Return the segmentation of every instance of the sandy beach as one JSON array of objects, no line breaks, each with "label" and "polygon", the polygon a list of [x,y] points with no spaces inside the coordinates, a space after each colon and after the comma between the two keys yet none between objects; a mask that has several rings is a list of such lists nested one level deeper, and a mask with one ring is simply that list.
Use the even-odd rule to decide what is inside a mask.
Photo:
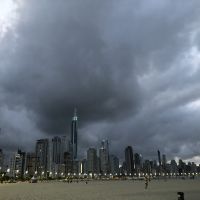
[{"label": "sandy beach", "polygon": [[177,192],[182,190],[185,194],[185,200],[200,200],[200,180],[166,180],[168,181],[160,180],[151,181],[147,190],[144,189],[144,181],[91,181],[87,184],[83,182],[76,183],[76,182],[70,184],[62,182],[36,183],[35,184],[27,183],[0,184],[0,200],[78,200],[76,199],[85,200],[111,200],[109,199],[118,200],[177,200]]}]

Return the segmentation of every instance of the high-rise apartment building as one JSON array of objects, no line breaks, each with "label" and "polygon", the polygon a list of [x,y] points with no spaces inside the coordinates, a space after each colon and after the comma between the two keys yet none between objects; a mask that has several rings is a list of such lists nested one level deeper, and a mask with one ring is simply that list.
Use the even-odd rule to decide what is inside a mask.
[{"label": "high-rise apartment building", "polygon": [[52,163],[55,164],[60,164],[61,162],[61,143],[62,145],[61,140],[61,138],[57,136],[55,136],[52,140]]},{"label": "high-rise apartment building", "polygon": [[118,174],[119,174],[119,159],[114,155],[110,155],[110,171],[113,175]]},{"label": "high-rise apartment building", "polygon": [[137,152],[136,154],[135,152],[134,157],[135,171],[137,175],[140,173],[142,166],[141,154],[140,156]]},{"label": "high-rise apartment building", "polygon": [[91,174],[97,173],[97,152],[95,148],[89,148],[87,152],[87,172],[89,173],[93,173]]},{"label": "high-rise apartment building", "polygon": [[145,160],[143,166],[143,171],[144,173],[148,173],[148,174],[152,172],[152,168],[153,162],[149,160]]},{"label": "high-rise apartment building", "polygon": [[70,152],[64,152],[64,158],[65,170],[65,174],[68,175],[69,173],[73,173],[73,167],[72,156]]},{"label": "high-rise apartment building", "polygon": [[110,171],[110,167],[109,152],[109,145],[108,140],[104,140],[101,142],[101,146],[99,150],[100,167],[100,172],[104,174],[109,173]]},{"label": "high-rise apartment building", "polygon": [[133,175],[134,171],[134,165],[133,154],[133,150],[131,146],[129,146],[125,148],[125,160],[127,168],[127,173]]},{"label": "high-rise apartment building", "polygon": [[4,156],[3,151],[4,150],[0,149],[0,172],[4,170],[3,167],[4,169]]},{"label": "high-rise apartment building", "polygon": [[25,167],[26,157],[26,153],[21,151],[22,150],[18,150],[16,153],[15,152],[11,158],[10,167],[10,173],[11,177],[18,178],[22,178],[24,177]]},{"label": "high-rise apartment building", "polygon": [[26,156],[26,165],[25,169],[26,168],[25,170],[28,176],[32,176],[31,177],[35,175],[35,173],[37,170],[37,166],[38,158],[37,158],[35,153],[27,153]]},{"label": "high-rise apartment building", "polygon": [[178,168],[177,163],[175,160],[171,160],[170,167],[170,173],[176,174],[178,172]]},{"label": "high-rise apartment building", "polygon": [[61,150],[60,161],[63,165],[64,161],[64,153],[66,152],[70,152],[69,149],[70,144],[69,146],[69,141],[67,137],[68,136],[62,136],[61,139]]},{"label": "high-rise apartment building", "polygon": [[77,112],[75,108],[74,113],[74,115],[72,119],[71,126],[71,143],[72,147],[71,148],[73,161],[74,160],[77,158],[77,144],[78,140],[77,136],[78,132],[78,121]]},{"label": "high-rise apartment building", "polygon": [[166,155],[164,153],[162,156],[162,166],[164,173],[166,171],[166,167],[167,163]]},{"label": "high-rise apartment building", "polygon": [[158,159],[159,167],[161,167],[161,155],[159,150],[157,151],[158,155]]},{"label": "high-rise apartment building", "polygon": [[36,156],[38,159],[37,167],[37,171],[38,175],[44,174],[46,177],[47,173],[47,172],[50,168],[50,163],[49,163],[52,156],[50,154],[51,151],[49,141],[48,139],[39,139],[41,140],[37,140],[36,145]]}]

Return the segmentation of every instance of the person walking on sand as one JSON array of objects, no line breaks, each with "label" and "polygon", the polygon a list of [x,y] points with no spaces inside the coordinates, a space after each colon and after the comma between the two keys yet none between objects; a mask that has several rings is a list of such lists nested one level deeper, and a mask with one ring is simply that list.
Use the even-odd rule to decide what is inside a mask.
[{"label": "person walking on sand", "polygon": [[145,181],[145,189],[149,188],[148,187],[148,184],[149,180],[148,176],[146,175],[144,179]]}]

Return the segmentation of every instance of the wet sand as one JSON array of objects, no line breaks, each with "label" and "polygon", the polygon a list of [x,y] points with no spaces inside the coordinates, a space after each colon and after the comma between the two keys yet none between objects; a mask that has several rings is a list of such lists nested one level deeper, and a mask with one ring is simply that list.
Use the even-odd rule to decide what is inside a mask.
[{"label": "wet sand", "polygon": [[177,200],[177,192],[182,190],[185,194],[185,200],[200,200],[200,180],[166,180],[168,181],[160,180],[152,180],[149,185],[147,190],[144,189],[144,181],[90,181],[87,185],[85,182],[73,183],[56,182],[42,183],[20,183],[4,184],[0,184],[0,200],[80,200],[144,200]]}]

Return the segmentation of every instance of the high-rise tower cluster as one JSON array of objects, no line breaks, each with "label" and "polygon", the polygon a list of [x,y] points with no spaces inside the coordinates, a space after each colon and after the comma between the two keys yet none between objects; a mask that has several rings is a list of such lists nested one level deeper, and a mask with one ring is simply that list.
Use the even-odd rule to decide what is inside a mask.
[{"label": "high-rise tower cluster", "polygon": [[[77,110],[75,109],[70,128],[70,137],[64,136],[56,136],[52,138],[48,138],[40,139],[36,141],[35,152],[29,153],[21,152],[20,150],[12,156],[10,164],[10,170],[9,168],[10,173],[13,177],[20,176],[22,177],[27,176],[38,176],[43,177],[56,176],[59,174],[65,175],[69,173],[74,173],[78,171],[79,165],[77,160],[78,140],[78,123]],[[0,168],[3,162],[3,154],[1,149],[0,154]]]},{"label": "high-rise tower cluster", "polygon": [[110,141],[104,139],[99,143],[98,148],[90,147],[87,151],[87,157],[83,159],[78,159],[78,120],[77,111],[75,108],[74,113],[72,118],[69,137],[67,135],[63,136],[56,136],[52,138],[44,138],[36,141],[35,152],[31,152],[27,153],[19,150],[13,154],[10,160],[9,166],[5,166],[5,156],[2,149],[0,149],[0,174],[5,174],[15,178],[30,178],[34,176],[42,178],[60,178],[68,176],[88,176],[96,178],[115,176],[128,176],[132,177],[134,176],[138,177],[143,176],[146,174],[157,176],[167,175],[181,175],[191,173],[195,174],[200,172],[200,166],[190,162],[187,164],[180,159],[178,163],[174,160],[167,162],[166,154],[161,154],[159,150],[157,152],[157,160],[152,160],[144,159],[142,155],[138,153],[135,153],[135,148],[134,151],[131,145],[127,146],[124,151],[124,161],[120,166],[119,159],[116,155],[110,154]]}]

